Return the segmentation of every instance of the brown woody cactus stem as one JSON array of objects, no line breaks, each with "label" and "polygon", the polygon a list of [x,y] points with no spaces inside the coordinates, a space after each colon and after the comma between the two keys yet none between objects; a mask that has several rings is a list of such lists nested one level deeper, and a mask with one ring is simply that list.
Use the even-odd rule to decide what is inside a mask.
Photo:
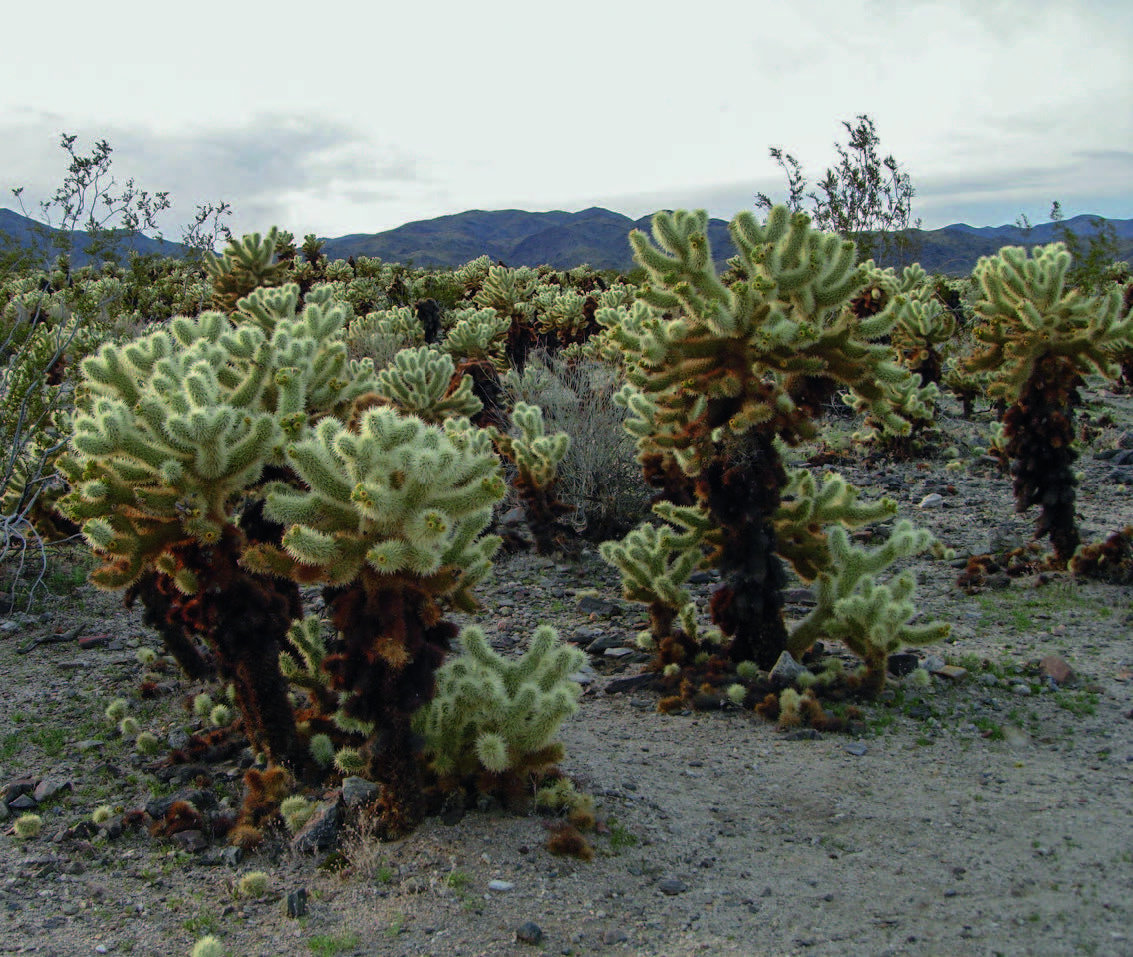
[{"label": "brown woody cactus stem", "polygon": [[143,607],[143,621],[147,626],[155,628],[161,635],[166,649],[191,681],[207,680],[215,676],[215,670],[210,662],[202,654],[179,618],[179,610],[187,597],[177,589],[170,578],[166,575],[151,571],[146,573],[125,592],[124,601],[126,607],[131,608],[136,600],[140,599]]},{"label": "brown woody cactus stem", "polygon": [[1006,452],[1013,461],[1014,485],[1017,512],[1024,512],[1033,505],[1041,505],[1042,512],[1036,527],[1036,539],[1049,535],[1054,549],[1054,563],[1064,567],[1081,543],[1075,520],[1075,490],[1077,482],[1072,467],[1078,456],[1072,445],[1074,437],[1073,412],[1073,393],[1078,374],[1076,368],[1053,355],[1048,355],[1037,363],[1018,400],[1007,410],[1003,422],[1008,441]]},{"label": "brown woody cactus stem", "polygon": [[770,438],[757,432],[750,434],[751,449],[741,461],[720,457],[713,461],[698,484],[701,493],[724,537],[716,562],[724,583],[712,596],[711,609],[714,622],[732,639],[728,650],[732,661],[754,661],[760,668],[771,668],[787,645],[788,634],[783,619],[783,589],[787,583],[783,563],[776,553],[778,543],[771,520],[780,503],[780,491],[787,477]]},{"label": "brown woody cactus stem", "polygon": [[374,724],[375,731],[363,751],[369,766],[364,775],[383,785],[379,808],[381,831],[389,837],[410,832],[424,816],[423,786],[417,757],[419,750],[410,725],[414,714],[434,693],[436,673],[457,633],[457,627],[441,619],[439,605],[417,582],[400,576],[383,576],[365,569],[359,580],[343,588],[328,588],[323,591],[335,626],[342,634],[341,649],[326,658],[323,666],[344,703],[343,710],[353,719]]},{"label": "brown woody cactus stem", "polygon": [[280,649],[292,620],[303,613],[297,584],[247,571],[239,563],[244,538],[238,529],[227,524],[220,540],[214,546],[188,545],[179,556],[184,566],[195,574],[199,586],[195,595],[169,606],[170,622],[201,634],[215,654],[221,678],[233,683],[248,737],[255,748],[265,753],[271,763],[288,765],[301,775],[312,763],[307,748],[297,729],[285,679],[278,668]]}]

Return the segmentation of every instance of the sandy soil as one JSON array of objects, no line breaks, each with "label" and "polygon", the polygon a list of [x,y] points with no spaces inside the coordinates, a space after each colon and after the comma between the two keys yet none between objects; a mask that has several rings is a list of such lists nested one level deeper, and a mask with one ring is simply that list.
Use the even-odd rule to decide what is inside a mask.
[{"label": "sandy soil", "polygon": [[[858,735],[791,733],[741,710],[662,715],[648,692],[605,693],[611,680],[641,670],[635,661],[594,658],[578,714],[563,727],[564,771],[595,798],[603,825],[590,839],[596,854],[589,863],[547,852],[547,817],[486,808],[449,825],[433,818],[406,840],[382,845],[352,831],[343,837],[348,869],[335,873],[277,843],[235,864],[224,862],[221,844],[193,853],[142,833],[68,832],[104,803],[121,813],[177,788],[154,778],[101,719],[109,699],[129,696],[140,724],[164,739],[194,725],[182,702],[198,689],[168,673],[155,700],[138,701],[137,647],[159,648],[159,639],[111,597],[61,583],[33,620],[16,614],[0,627],[0,784],[12,802],[21,778],[66,784],[38,807],[44,831],[29,841],[6,833],[0,841],[0,953],[187,955],[196,939],[212,932],[233,955],[472,955],[624,953],[642,955],[1133,955],[1133,588],[1055,578],[1041,588],[1026,576],[970,596],[955,588],[956,567],[926,558],[913,561],[924,615],[954,623],[950,641],[919,651],[967,669],[961,680],[933,677],[926,688],[895,678],[882,700],[865,706],[865,726]],[[1009,482],[977,457],[986,423],[955,420],[946,429],[966,468],[948,472],[943,461],[876,466],[850,459],[836,468],[849,480],[900,501],[901,511],[961,553],[986,551],[990,536],[1029,538],[1034,516],[1014,516]],[[499,647],[521,650],[534,625],[549,620],[566,639],[597,634],[632,641],[643,616],[620,596],[615,574],[589,551],[577,563],[519,555],[498,563],[478,617]],[[1113,429],[1100,431],[1083,453],[1079,509],[1084,536],[1095,539],[1129,522],[1133,472],[1093,456],[1118,441]],[[625,614],[596,619],[575,609],[583,588],[619,603]],[[223,802],[239,802],[239,768],[219,766],[211,791]],[[1061,655],[1075,675],[1053,689],[1036,664],[1047,654]],[[28,645],[79,625],[108,641],[85,650],[75,641]],[[255,869],[268,873],[268,894],[257,900],[236,893],[238,878]],[[308,893],[306,917],[287,917],[286,897],[302,887]],[[937,507],[916,507],[934,491],[944,496]]]}]

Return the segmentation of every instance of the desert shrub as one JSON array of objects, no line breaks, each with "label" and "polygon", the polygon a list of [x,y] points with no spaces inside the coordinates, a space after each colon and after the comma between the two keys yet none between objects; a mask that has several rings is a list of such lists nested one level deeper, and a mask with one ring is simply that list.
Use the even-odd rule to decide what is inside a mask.
[{"label": "desert shrub", "polygon": [[533,353],[522,375],[510,374],[503,379],[509,406],[521,401],[541,408],[548,433],[564,433],[570,437],[570,446],[559,466],[558,497],[574,510],[569,519],[578,533],[589,539],[600,540],[618,536],[640,521],[646,511],[651,493],[637,464],[634,439],[623,428],[628,412],[613,399],[624,384],[618,372],[602,362],[586,359],[572,363],[543,351]]}]

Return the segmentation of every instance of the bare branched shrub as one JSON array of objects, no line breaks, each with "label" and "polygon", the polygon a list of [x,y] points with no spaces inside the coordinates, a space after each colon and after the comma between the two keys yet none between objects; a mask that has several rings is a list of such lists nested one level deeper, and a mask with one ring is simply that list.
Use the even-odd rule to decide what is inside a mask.
[{"label": "bare branched shrub", "polygon": [[69,314],[54,322],[37,306],[7,329],[0,350],[6,360],[0,368],[0,543],[0,564],[5,574],[5,593],[0,610],[9,611],[22,601],[29,604],[42,587],[48,564],[44,539],[33,521],[44,497],[60,486],[53,462],[67,441],[67,435],[58,418],[70,401],[70,385],[55,378],[80,327],[79,317]]},{"label": "bare branched shrub", "polygon": [[547,434],[565,432],[571,439],[569,451],[560,466],[559,498],[576,509],[571,520],[580,535],[597,541],[619,536],[639,522],[647,510],[651,492],[642,479],[633,438],[622,427],[627,413],[612,399],[623,383],[617,370],[591,359],[571,363],[540,350],[531,353],[522,376],[510,372],[503,381],[510,406],[521,401],[542,408]]}]

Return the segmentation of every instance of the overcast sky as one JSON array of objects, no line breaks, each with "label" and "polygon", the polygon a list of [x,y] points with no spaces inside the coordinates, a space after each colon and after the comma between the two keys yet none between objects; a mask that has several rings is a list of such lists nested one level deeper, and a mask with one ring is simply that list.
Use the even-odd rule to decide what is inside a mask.
[{"label": "overcast sky", "polygon": [[865,112],[874,119],[883,152],[895,156],[917,188],[913,212],[927,227],[1010,224],[1020,213],[1043,223],[1055,198],[1066,211],[1133,219],[1133,3],[1124,0],[798,0],[770,3],[759,0],[579,0],[554,6],[515,0],[250,4],[232,0],[176,4],[106,0],[98,4],[60,0],[50,4],[22,3],[5,12],[0,91],[0,204],[17,208],[7,189],[23,185],[29,212],[66,174],[59,133],[74,133],[84,153],[99,139],[110,141],[116,177],[170,192],[175,205],[163,228],[174,240],[198,203],[228,201],[237,233],[279,225],[301,236],[369,233],[468,209],[577,210],[596,205],[637,217],[662,208],[703,208],[723,219],[752,206],[756,191],[784,197],[785,179],[767,152],[774,145],[796,155],[813,183],[837,160],[834,143],[846,141],[842,124]]}]

